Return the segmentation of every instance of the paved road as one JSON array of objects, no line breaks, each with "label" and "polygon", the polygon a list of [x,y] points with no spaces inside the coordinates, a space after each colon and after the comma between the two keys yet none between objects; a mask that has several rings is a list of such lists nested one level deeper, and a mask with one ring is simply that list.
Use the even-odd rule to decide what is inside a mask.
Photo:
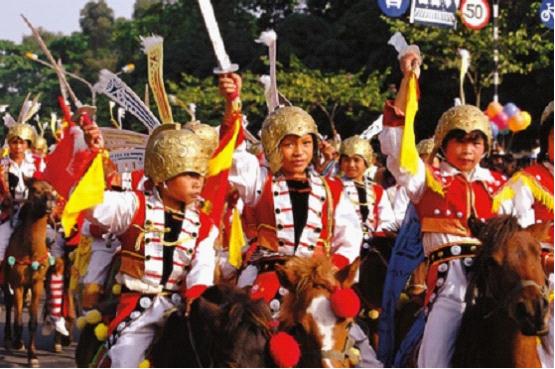
[{"label": "paved road", "polygon": [[[71,346],[63,348],[63,352],[58,354],[53,353],[54,340],[54,336],[43,336],[41,333],[41,323],[39,325],[37,340],[37,352],[40,364],[40,367],[45,367],[49,368],[58,367],[75,367],[74,355],[76,344],[76,340],[78,336],[77,332],[74,332],[74,341]],[[5,311],[3,305],[0,308],[0,368],[9,367],[28,367],[27,362],[26,352],[22,352],[8,353],[4,348],[4,341]],[[28,316],[26,311],[24,311],[24,338],[26,343],[28,336],[27,328]]]}]

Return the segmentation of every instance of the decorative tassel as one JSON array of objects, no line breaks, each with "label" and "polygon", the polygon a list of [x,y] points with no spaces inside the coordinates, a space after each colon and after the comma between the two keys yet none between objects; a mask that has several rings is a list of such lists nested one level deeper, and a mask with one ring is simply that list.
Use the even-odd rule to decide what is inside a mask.
[{"label": "decorative tassel", "polygon": [[353,318],[357,316],[361,306],[359,296],[350,288],[341,288],[343,289],[338,289],[331,295],[330,299],[332,310],[334,311],[335,315],[341,318]]},{"label": "decorative tassel", "polygon": [[524,172],[519,172],[513,176],[510,180],[493,198],[492,211],[494,213],[498,213],[502,203],[509,200],[513,199],[515,195],[511,185],[520,181],[529,188],[535,200],[543,205],[550,210],[553,210],[554,202],[553,195],[538,183],[535,178]]},{"label": "decorative tassel", "polygon": [[87,324],[86,318],[82,316],[80,316],[76,321],[76,325],[79,330],[82,331],[85,327]]},{"label": "decorative tassel", "polygon": [[138,367],[141,368],[150,368],[151,366],[151,364],[149,360],[148,359],[144,359],[144,360],[140,362]]},{"label": "decorative tassel", "polygon": [[443,187],[441,183],[434,175],[431,168],[428,166],[426,166],[425,175],[426,184],[432,191],[438,193],[442,197],[446,196],[444,194]]}]

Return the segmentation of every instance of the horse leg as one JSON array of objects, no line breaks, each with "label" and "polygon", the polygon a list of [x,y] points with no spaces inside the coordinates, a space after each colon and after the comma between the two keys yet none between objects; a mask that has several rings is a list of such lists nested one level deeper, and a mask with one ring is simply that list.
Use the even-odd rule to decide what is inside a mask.
[{"label": "horse leg", "polygon": [[31,302],[30,310],[29,331],[28,359],[29,364],[33,367],[39,367],[39,362],[36,353],[35,341],[38,322],[40,299],[42,297],[44,286],[43,279],[39,278],[33,281]]},{"label": "horse leg", "polygon": [[18,351],[24,349],[24,345],[22,339],[23,319],[22,315],[23,311],[23,288],[19,286],[14,289],[13,301],[15,305],[14,316],[14,335],[13,348]]},{"label": "horse leg", "polygon": [[13,303],[13,296],[10,291],[8,283],[6,282],[3,287],[4,299],[5,303],[6,315],[6,319],[4,331],[4,345],[7,350],[10,350],[12,345],[12,325],[11,327],[12,322],[11,315]]}]

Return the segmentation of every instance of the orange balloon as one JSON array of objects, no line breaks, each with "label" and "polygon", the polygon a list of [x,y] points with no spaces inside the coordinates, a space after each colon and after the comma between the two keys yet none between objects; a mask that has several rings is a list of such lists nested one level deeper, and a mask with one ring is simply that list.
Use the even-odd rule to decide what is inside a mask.
[{"label": "orange balloon", "polygon": [[525,111],[520,111],[520,112],[514,115],[509,119],[508,124],[509,129],[513,132],[518,132],[524,130],[530,125],[531,121],[531,117],[529,113]]},{"label": "orange balloon", "polygon": [[486,115],[491,119],[501,112],[503,111],[503,106],[498,102],[492,101],[488,106],[486,111]]}]

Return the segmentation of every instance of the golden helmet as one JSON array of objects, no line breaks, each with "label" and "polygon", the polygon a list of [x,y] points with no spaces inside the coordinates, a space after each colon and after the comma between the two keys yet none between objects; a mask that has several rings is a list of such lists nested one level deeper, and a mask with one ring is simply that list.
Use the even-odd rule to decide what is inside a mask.
[{"label": "golden helmet", "polygon": [[37,136],[36,141],[34,146],[35,150],[40,151],[41,151],[46,154],[48,151],[48,146],[47,142],[45,138],[41,136]]},{"label": "golden helmet", "polygon": [[17,137],[23,139],[21,140],[30,141],[30,147],[34,147],[36,140],[37,135],[35,129],[30,125],[26,123],[16,123],[10,127],[7,136],[7,142],[9,143],[12,139]]},{"label": "golden helmet", "polygon": [[263,123],[261,133],[261,139],[266,158],[270,166],[270,170],[275,173],[281,168],[282,162],[282,157],[278,146],[285,136],[290,135],[295,135],[301,137],[308,134],[312,134],[317,137],[319,136],[316,124],[313,118],[305,111],[299,107],[289,106],[278,108],[267,117]]},{"label": "golden helmet", "polygon": [[361,157],[366,162],[367,168],[372,164],[373,154],[374,156],[373,150],[368,140],[364,139],[357,135],[354,136],[350,137],[343,141],[340,148],[340,155],[344,155],[350,157],[357,155]]},{"label": "golden helmet", "polygon": [[434,137],[436,150],[440,149],[443,141],[450,131],[458,129],[468,133],[477,130],[481,132],[486,136],[487,140],[488,149],[491,149],[492,145],[492,133],[488,117],[478,108],[476,106],[468,105],[460,105],[451,108],[442,114],[436,128]]},{"label": "golden helmet", "polygon": [[430,138],[424,139],[418,142],[417,146],[416,144],[417,151],[419,155],[431,155],[434,149],[434,138],[432,137]]},{"label": "golden helmet", "polygon": [[192,131],[196,134],[203,140],[205,149],[206,149],[209,155],[211,155],[217,147],[219,143],[219,134],[215,128],[207,124],[202,123],[199,121],[192,121],[185,124],[184,127]]},{"label": "golden helmet", "polygon": [[145,152],[144,172],[155,184],[159,184],[185,172],[193,172],[204,176],[207,171],[210,156],[207,151],[201,138],[189,129],[181,129],[181,124],[169,123],[158,127],[152,132],[147,144]]}]

